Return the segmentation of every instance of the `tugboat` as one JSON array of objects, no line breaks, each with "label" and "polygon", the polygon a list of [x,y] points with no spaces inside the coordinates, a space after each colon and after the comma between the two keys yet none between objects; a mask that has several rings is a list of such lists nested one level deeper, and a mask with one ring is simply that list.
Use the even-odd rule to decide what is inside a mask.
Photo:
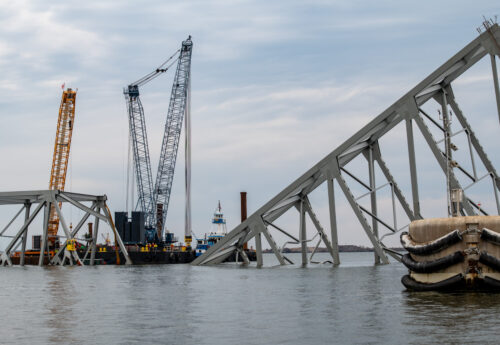
[{"label": "tugboat", "polygon": [[212,246],[225,236],[227,232],[226,220],[222,212],[220,200],[217,207],[214,212],[212,220],[211,231],[202,239],[197,239],[197,245],[195,251],[196,258],[207,251],[211,246]]},{"label": "tugboat", "polygon": [[463,190],[455,188],[450,182],[450,173],[456,165],[452,158],[450,136],[449,120],[447,112],[443,111],[443,120],[445,139],[445,146],[447,161],[447,184],[448,218],[421,219],[411,222],[408,232],[402,233],[400,238],[403,247],[409,252],[402,257],[402,262],[409,270],[409,274],[402,277],[402,283],[407,289],[418,291],[441,290],[460,290],[464,289],[479,290],[500,290],[500,216],[474,215],[465,216],[462,210],[462,204],[465,199]]}]

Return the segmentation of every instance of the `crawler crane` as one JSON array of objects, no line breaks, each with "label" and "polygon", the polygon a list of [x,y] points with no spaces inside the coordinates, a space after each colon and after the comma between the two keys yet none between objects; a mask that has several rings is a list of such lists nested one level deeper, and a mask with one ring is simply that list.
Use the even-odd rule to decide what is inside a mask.
[{"label": "crawler crane", "polygon": [[[69,88],[63,91],[59,112],[52,165],[49,184],[49,189],[56,190],[64,190],[68,166],[75,113],[76,92]],[[49,246],[55,246],[58,241],[57,236],[59,224],[59,219],[54,206],[51,206],[48,226]],[[62,207],[61,202],[58,207]]]},{"label": "crawler crane", "polygon": [[[183,121],[185,116],[186,144],[186,214],[185,237],[186,245],[190,246],[191,241],[190,202],[190,122],[189,118],[190,104],[190,74],[192,45],[191,36],[186,40],[182,42],[181,48],[155,70],[126,87],[124,91],[128,112],[130,137],[133,153],[135,173],[137,184],[138,198],[136,208],[145,214],[144,220],[146,232],[150,234],[156,232],[155,236],[150,235],[148,240],[157,237],[160,241],[163,237],[163,229],[168,209],[179,143]],[[171,93],[155,184],[153,182],[144,111],[140,98],[139,88],[167,71],[177,60],[177,66]]]}]

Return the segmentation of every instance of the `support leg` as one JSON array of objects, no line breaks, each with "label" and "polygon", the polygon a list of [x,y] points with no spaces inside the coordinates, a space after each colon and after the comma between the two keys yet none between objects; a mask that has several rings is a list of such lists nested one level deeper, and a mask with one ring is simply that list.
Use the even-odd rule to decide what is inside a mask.
[{"label": "support leg", "polygon": [[331,241],[333,254],[332,257],[334,265],[340,265],[338,242],[337,226],[336,217],[335,199],[334,188],[334,183],[333,179],[329,177],[327,180],[328,186],[329,210],[331,233]]},{"label": "support leg", "polygon": [[301,201],[299,210],[300,214],[300,218],[299,239],[301,244],[302,262],[302,267],[307,266],[308,261],[307,256],[307,243],[306,222],[306,218],[305,216],[306,208],[304,204],[304,201]]},{"label": "support leg", "polygon": [[[92,241],[92,245],[90,261],[90,265],[93,266],[95,263],[95,257],[97,249],[96,245],[97,243],[99,227],[99,220],[101,220],[97,217],[95,217],[94,226],[94,231]],[[100,213],[100,207],[98,207],[96,211],[99,213]]]},{"label": "support leg", "polygon": [[[241,264],[247,265],[251,262],[250,261],[244,249],[242,248],[237,248],[237,254],[239,253],[241,256],[243,260],[243,263]],[[236,257],[236,259],[238,259],[238,255]]]},{"label": "support leg", "polygon": [[130,265],[132,264],[132,260],[130,258],[121,238],[117,232],[110,212],[108,206],[104,203],[103,207],[102,207],[106,215],[110,226],[118,243],[118,245],[121,251],[124,256],[126,261],[126,265]]},{"label": "support leg", "polygon": [[[370,192],[371,204],[371,211],[374,216],[377,216],[377,209],[376,188],[375,177],[373,147],[371,146],[368,150],[368,159],[369,175],[371,194]],[[378,223],[376,219],[372,217],[372,228],[374,236],[379,239],[378,227]],[[374,258],[375,264],[380,264],[380,258],[376,252],[374,252]]]},{"label": "support leg", "polygon": [[[47,202],[45,203],[44,212],[43,231],[40,251],[38,267],[43,265],[45,251],[48,247],[48,232],[49,214],[51,206],[51,202]],[[49,255],[49,253],[46,254]]]},{"label": "support leg", "polygon": [[[26,245],[28,233],[28,227],[26,227],[25,231],[23,234],[22,239],[22,243],[20,261],[20,266],[24,266],[25,264],[25,257]],[[30,214],[30,211],[31,203],[26,203],[25,206],[25,222],[28,222]]]},{"label": "support leg", "polygon": [[259,231],[255,236],[256,251],[257,261],[257,267],[259,268],[263,266],[262,247],[261,237],[261,233]]},{"label": "support leg", "polygon": [[420,207],[419,200],[418,185],[416,165],[415,151],[414,144],[413,127],[411,119],[407,119],[406,122],[407,142],[408,146],[408,152],[410,169],[411,185],[412,189],[413,207],[413,212],[416,218],[420,216]]}]

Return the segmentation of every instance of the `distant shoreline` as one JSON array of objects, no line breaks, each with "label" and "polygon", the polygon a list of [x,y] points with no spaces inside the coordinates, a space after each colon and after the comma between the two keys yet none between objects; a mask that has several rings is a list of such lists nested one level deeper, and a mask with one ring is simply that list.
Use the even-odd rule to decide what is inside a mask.
[{"label": "distant shoreline", "polygon": [[[373,248],[361,246],[353,245],[339,245],[339,252],[374,252]],[[284,248],[283,253],[301,253],[301,247],[293,247],[291,248]],[[328,252],[328,249],[325,247],[319,247],[316,251],[317,253],[324,252]],[[399,247],[390,248],[389,249],[397,251],[404,251],[404,249]],[[273,253],[272,249],[265,249],[262,253]],[[311,253],[314,249],[314,247],[308,247],[308,252]]]}]

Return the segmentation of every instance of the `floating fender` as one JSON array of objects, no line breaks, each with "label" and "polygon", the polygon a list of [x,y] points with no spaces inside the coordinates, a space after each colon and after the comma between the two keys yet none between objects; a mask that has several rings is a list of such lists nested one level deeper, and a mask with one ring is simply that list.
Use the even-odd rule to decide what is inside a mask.
[{"label": "floating fender", "polygon": [[480,256],[479,257],[479,262],[488,266],[498,271],[500,271],[500,260],[493,256],[488,254],[487,252],[481,252]]},{"label": "floating fender", "polygon": [[481,239],[494,244],[499,245],[500,245],[500,234],[498,233],[485,228],[484,228],[481,233]]},{"label": "floating fender", "polygon": [[[454,231],[435,240],[431,242],[424,244],[416,244],[411,238],[408,232],[403,232],[400,237],[401,243],[405,249],[409,252],[413,254],[420,255],[427,255],[435,253],[440,251],[462,240],[459,230],[454,230]],[[499,245],[500,243],[500,236],[499,238]]]},{"label": "floating fender", "polygon": [[463,278],[461,273],[460,273],[452,277],[436,283],[424,283],[418,282],[412,278],[408,275],[403,276],[401,280],[402,284],[409,290],[421,291],[425,291],[444,290],[453,288],[456,285],[462,282]]},{"label": "floating fender", "polygon": [[464,260],[464,256],[460,250],[450,255],[431,261],[421,261],[423,262],[416,261],[408,254],[403,255],[402,259],[402,263],[413,272],[422,273],[431,273],[450,266]]},{"label": "floating fender", "polygon": [[500,290],[500,280],[495,279],[488,276],[485,276],[483,279],[483,283],[489,288],[497,290]]}]

